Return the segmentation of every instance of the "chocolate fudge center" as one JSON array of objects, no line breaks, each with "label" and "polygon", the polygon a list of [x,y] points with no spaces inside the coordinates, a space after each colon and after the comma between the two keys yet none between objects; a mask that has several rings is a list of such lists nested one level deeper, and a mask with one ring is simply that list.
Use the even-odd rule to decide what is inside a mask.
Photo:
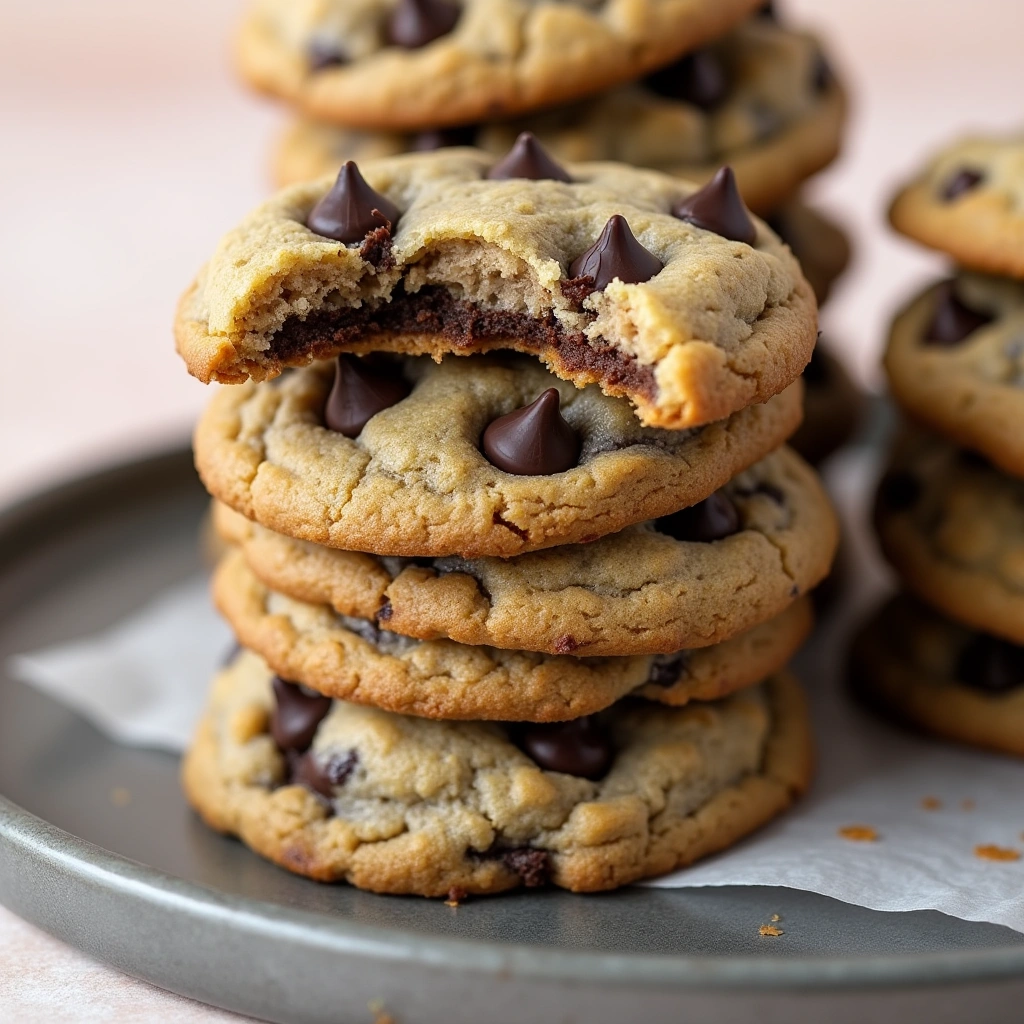
[{"label": "chocolate fudge center", "polygon": [[635,358],[610,346],[591,343],[582,332],[563,328],[552,312],[540,319],[513,311],[483,308],[468,300],[457,298],[443,287],[431,286],[410,294],[398,288],[389,302],[365,303],[357,308],[315,311],[304,319],[290,318],[272,338],[268,355],[289,363],[306,356],[316,359],[328,358],[377,335],[409,333],[441,336],[452,351],[469,350],[489,343],[531,353],[553,352],[561,366],[570,373],[593,372],[605,383],[652,399],[657,391],[652,368],[639,364]]}]

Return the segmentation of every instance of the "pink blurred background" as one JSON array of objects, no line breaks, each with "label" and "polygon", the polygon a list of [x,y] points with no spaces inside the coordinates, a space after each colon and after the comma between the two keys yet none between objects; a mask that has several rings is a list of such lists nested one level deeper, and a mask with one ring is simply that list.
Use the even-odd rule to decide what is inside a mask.
[{"label": "pink blurred background", "polygon": [[[3,314],[0,431],[0,502],[7,502],[54,478],[151,447],[184,440],[209,391],[188,376],[173,351],[170,326],[174,302],[219,236],[267,192],[267,149],[284,116],[272,104],[249,96],[233,80],[228,62],[230,33],[239,0],[177,0],[161,4],[124,0],[0,0],[0,107],[3,119],[0,194],[5,198],[0,256],[0,301]],[[1024,127],[1020,66],[1024,2],[1011,0],[781,0],[783,18],[821,30],[854,97],[855,108],[844,157],[808,189],[854,234],[858,258],[824,313],[824,328],[862,382],[879,387],[878,356],[891,312],[919,283],[942,266],[942,261],[887,233],[882,212],[893,186],[932,147],[964,129]],[[191,1008],[65,949],[0,911],[0,1004],[26,1013],[46,1007],[50,1020],[142,1020],[173,1012],[176,1019],[223,1019],[216,1011]]]},{"label": "pink blurred background", "polygon": [[[239,6],[237,0],[178,0],[164,5],[116,0],[6,0],[0,35],[0,81],[4,123],[0,189],[6,198],[0,280],[4,313],[2,431],[10,440],[0,457],[0,500],[10,499],[53,478],[147,447],[184,438],[208,392],[187,376],[173,351],[169,328],[174,301],[220,234],[262,196],[268,187],[266,150],[283,117],[273,105],[248,95],[232,79],[228,58],[230,30]],[[939,261],[886,233],[881,215],[892,186],[930,146],[967,127],[1007,128],[1021,123],[1020,37],[1024,31],[1024,3],[1010,0],[783,0],[784,17],[822,30],[857,101],[846,150],[840,161],[809,188],[850,227],[857,240],[857,261],[825,313],[825,327],[862,380],[878,386],[877,359],[890,311]]]}]

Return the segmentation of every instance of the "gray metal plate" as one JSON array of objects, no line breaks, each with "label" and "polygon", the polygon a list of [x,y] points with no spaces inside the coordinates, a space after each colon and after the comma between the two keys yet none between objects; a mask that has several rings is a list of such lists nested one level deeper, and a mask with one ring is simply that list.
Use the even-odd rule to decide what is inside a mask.
[{"label": "gray metal plate", "polygon": [[[457,909],[417,898],[382,897],[295,878],[203,827],[185,806],[177,784],[177,758],[116,746],[68,709],[0,674],[0,901],[39,926],[124,970],[182,994],[276,1021],[371,1021],[370,1004],[382,1004],[398,1022],[649,1021],[708,1013],[717,1021],[810,1019],[820,1014],[832,1021],[907,1019],[919,1013],[933,1020],[1010,1019],[1024,993],[1024,937],[1001,927],[961,922],[934,912],[885,915],[794,890],[763,887],[696,890],[628,890],[594,897],[545,892],[470,901]],[[113,469],[43,495],[0,516],[0,668],[8,654],[87,634],[110,624],[164,587],[199,570],[196,530],[206,499],[182,450]],[[774,912],[785,919],[785,941],[765,941],[756,930]],[[132,793],[126,806],[110,796],[119,787]]]}]

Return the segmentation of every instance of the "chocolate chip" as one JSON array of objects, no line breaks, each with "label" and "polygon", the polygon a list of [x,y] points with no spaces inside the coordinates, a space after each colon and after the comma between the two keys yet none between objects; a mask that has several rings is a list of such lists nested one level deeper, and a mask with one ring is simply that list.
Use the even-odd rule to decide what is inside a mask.
[{"label": "chocolate chip", "polygon": [[410,393],[411,386],[392,369],[348,354],[342,354],[337,357],[334,382],[325,404],[324,421],[328,428],[351,438],[358,436],[369,420],[379,412],[398,403]]},{"label": "chocolate chip", "polygon": [[726,98],[729,90],[729,82],[725,67],[714,51],[704,49],[691,52],[675,63],[652,74],[645,80],[645,84],[655,92],[667,98],[690,103],[705,111],[712,110]]},{"label": "chocolate chip", "polygon": [[436,129],[424,131],[412,136],[409,142],[409,150],[417,152],[426,152],[446,148],[474,145],[478,130],[477,126],[466,126],[444,129]]},{"label": "chocolate chip", "polygon": [[310,70],[315,72],[331,67],[344,65],[348,61],[347,57],[337,44],[329,40],[313,38],[307,49],[307,59]]},{"label": "chocolate chip", "polygon": [[527,888],[533,888],[542,886],[546,884],[550,875],[550,857],[546,851],[523,847],[501,852],[499,856],[504,865],[518,875]]},{"label": "chocolate chip", "polygon": [[418,49],[447,34],[454,28],[460,17],[461,9],[458,5],[444,0],[400,0],[389,16],[386,27],[386,37],[389,44],[406,49]]},{"label": "chocolate chip", "polygon": [[705,543],[723,539],[740,531],[740,517],[736,506],[728,495],[721,491],[716,491],[703,501],[657,520],[654,525],[658,531],[680,541],[699,542]]},{"label": "chocolate chip", "polygon": [[675,685],[684,674],[689,657],[688,652],[684,651],[668,658],[656,659],[652,662],[646,683],[664,687]]},{"label": "chocolate chip", "polygon": [[710,181],[699,190],[677,204],[672,210],[673,216],[731,240],[753,245],[757,237],[757,229],[740,195],[732,168],[725,166],[718,170]]},{"label": "chocolate chip", "polygon": [[978,186],[984,179],[984,173],[968,168],[964,168],[957,171],[946,183],[940,193],[944,201],[951,201]]},{"label": "chocolate chip", "polygon": [[293,784],[302,785],[316,793],[329,799],[334,796],[334,788],[344,784],[357,766],[359,760],[357,751],[351,750],[343,755],[331,755],[321,763],[311,752],[301,753],[292,753],[289,757],[289,781]]},{"label": "chocolate chip", "polygon": [[651,279],[663,269],[663,263],[635,239],[625,218],[620,215],[613,215],[606,224],[596,242],[570,265],[568,277],[572,279],[587,277],[592,279],[594,290],[602,291],[616,278],[627,284],[641,283]]},{"label": "chocolate chip", "polygon": [[1024,647],[984,634],[978,634],[962,651],[957,663],[956,679],[966,685],[989,694],[1006,693],[1024,685]]},{"label": "chocolate chip", "polygon": [[891,470],[884,475],[879,485],[879,500],[888,509],[892,511],[906,511],[913,507],[921,497],[923,490],[923,485],[917,477],[908,471],[902,470]]},{"label": "chocolate chip", "polygon": [[993,318],[988,314],[971,309],[954,294],[953,282],[945,282],[937,293],[934,313],[923,339],[924,343],[946,346],[952,346],[961,343],[975,331],[991,322]]},{"label": "chocolate chip", "polygon": [[820,95],[829,89],[834,79],[834,74],[829,63],[821,52],[816,54],[811,73],[811,84],[815,92]]},{"label": "chocolate chip", "polygon": [[755,13],[755,17],[761,17],[778,22],[778,13],[773,0],[766,0]]},{"label": "chocolate chip", "polygon": [[332,699],[275,676],[272,685],[276,703],[270,721],[270,732],[280,750],[300,752],[307,750],[311,744],[318,726],[331,709]]},{"label": "chocolate chip", "polygon": [[390,620],[393,615],[393,605],[388,597],[383,597],[380,608],[377,614],[377,618],[378,622],[385,622]]},{"label": "chocolate chip", "polygon": [[595,780],[602,778],[607,772],[614,758],[614,752],[610,738],[591,716],[565,722],[521,724],[512,730],[513,741],[543,769]]},{"label": "chocolate chip", "polygon": [[506,472],[518,475],[549,475],[565,471],[576,465],[580,450],[579,437],[560,414],[558,389],[549,388],[533,402],[491,422],[484,432],[482,442],[483,451],[491,463]]},{"label": "chocolate chip", "polygon": [[348,244],[361,243],[367,234],[381,227],[391,229],[397,224],[400,214],[394,204],[371,188],[362,176],[354,162],[348,160],[342,167],[332,188],[313,208],[307,221],[307,227],[318,234]]},{"label": "chocolate chip", "polygon": [[521,179],[540,180],[554,180],[564,182],[571,182],[572,178],[548,153],[531,132],[525,131],[520,133],[508,154],[488,171],[487,178],[493,180]]}]

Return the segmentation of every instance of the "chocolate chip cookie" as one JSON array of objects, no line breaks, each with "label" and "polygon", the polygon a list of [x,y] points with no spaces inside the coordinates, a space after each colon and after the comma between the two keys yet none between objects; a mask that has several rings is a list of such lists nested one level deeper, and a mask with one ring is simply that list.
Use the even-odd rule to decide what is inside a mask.
[{"label": "chocolate chip cookie", "polygon": [[812,464],[817,465],[850,440],[860,424],[864,407],[864,396],[847,372],[839,358],[832,354],[820,340],[802,378],[805,388],[804,419],[790,441],[792,447]]},{"label": "chocolate chip cookie", "polygon": [[294,186],[267,201],[226,237],[179,305],[176,324],[177,345],[195,377],[228,383],[271,378],[284,368],[340,353],[391,350],[409,354],[467,353],[510,347],[537,355],[560,377],[632,400],[644,424],[678,429],[718,420],[783,391],[807,365],[816,338],[816,306],[812,292],[787,246],[746,211],[727,168],[701,190],[668,176],[615,164],[559,164],[525,135],[503,160],[470,149],[444,150],[343,166],[337,180]]},{"label": "chocolate chip cookie", "polygon": [[896,444],[890,466],[879,486],[875,517],[883,550],[910,590],[946,614],[973,627],[1024,644],[1024,482],[999,472],[979,456],[921,432],[909,432]]},{"label": "chocolate chip cookie", "polygon": [[863,698],[904,723],[941,737],[1024,757],[1024,648],[982,632],[974,631],[944,617],[908,595],[901,595],[884,605],[857,637],[852,653],[852,684]]},{"label": "chocolate chip cookie", "polygon": [[417,129],[511,116],[586,96],[639,77],[724,33],[759,6],[760,0],[579,0],[572,2],[505,0],[324,0],[302,3],[287,0],[251,1],[237,44],[237,64],[242,75],[257,88],[287,100],[320,119],[367,128]]},{"label": "chocolate chip cookie", "polygon": [[552,884],[576,891],[605,890],[678,868],[726,847],[785,810],[808,786],[812,757],[808,718],[799,686],[786,674],[717,702],[672,709],[629,701],[598,716],[556,726],[509,726],[496,723],[428,721],[310,695],[273,675],[256,655],[244,651],[215,680],[206,712],[182,768],[189,800],[211,827],[239,836],[251,849],[289,870],[322,881],[342,881],[378,892],[439,896],[493,893],[518,887]]},{"label": "chocolate chip cookie", "polygon": [[[594,540],[638,521],[672,513],[704,498],[785,439],[800,421],[800,386],[718,423],[684,432],[641,427],[625,401],[604,396],[595,386],[579,390],[557,379],[528,357],[503,354],[435,364],[426,358],[362,360],[349,356],[290,372],[268,385],[247,384],[218,391],[194,434],[196,463],[206,488],[219,500],[274,531],[332,547],[402,556],[509,556],[556,545]],[[518,443],[525,463],[508,462]]]},{"label": "chocolate chip cookie", "polygon": [[732,166],[745,202],[758,213],[767,214],[792,196],[802,181],[832,161],[839,150],[845,118],[844,93],[817,41],[808,34],[785,29],[767,17],[754,17],[721,39],[642,80],[593,98],[514,120],[407,133],[363,131],[308,119],[297,119],[278,143],[274,156],[274,176],[282,187],[337,172],[344,160],[363,161],[407,152],[472,145],[498,156],[506,154],[522,131],[531,131],[557,160],[570,161],[614,160],[671,174],[691,181],[706,182],[723,163]]},{"label": "chocolate chip cookie", "polygon": [[1004,137],[975,137],[959,140],[934,156],[925,169],[896,196],[889,211],[894,228],[911,238],[952,256],[960,265],[978,271],[1024,278],[1024,135]]},{"label": "chocolate chip cookie", "polygon": [[813,471],[785,448],[758,463],[696,506],[653,522],[637,525],[587,544],[562,546],[511,558],[463,558],[408,559],[380,557],[297,541],[266,529],[220,506],[215,519],[222,538],[241,547],[250,568],[267,587],[303,601],[330,606],[339,614],[368,619],[393,632],[426,640],[446,638],[460,642],[557,654],[610,655],[665,653],[721,641],[781,611],[798,594],[808,593],[827,572],[834,551],[836,533],[830,506]]},{"label": "chocolate chip cookie", "polygon": [[894,320],[885,358],[893,394],[914,418],[963,446],[976,449],[1008,473],[1024,477],[1024,285],[1006,279],[963,273],[950,280],[932,286],[907,306]]},{"label": "chocolate chip cookie", "polygon": [[775,635],[766,640],[767,628],[750,637],[744,634],[715,647],[655,656],[607,657],[552,655],[461,644],[448,640],[417,640],[382,628],[376,620],[339,614],[330,606],[299,601],[264,587],[237,552],[224,558],[214,575],[214,601],[242,644],[261,654],[278,673],[323,694],[400,713],[449,720],[559,721],[597,712],[640,687],[649,698],[677,706],[691,699],[707,699],[753,684],[786,664],[806,636],[808,610],[803,608],[789,616],[769,621]]}]

